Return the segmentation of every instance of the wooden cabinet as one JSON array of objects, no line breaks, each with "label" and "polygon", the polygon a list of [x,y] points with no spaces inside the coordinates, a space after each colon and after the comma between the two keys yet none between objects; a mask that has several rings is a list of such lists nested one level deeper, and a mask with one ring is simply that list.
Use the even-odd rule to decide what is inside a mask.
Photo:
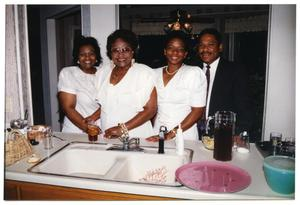
[{"label": "wooden cabinet", "polygon": [[74,188],[59,186],[40,184],[9,180],[5,180],[4,193],[4,199],[7,200],[174,200],[174,198],[159,197],[142,195],[130,194],[114,192],[99,191],[93,190]]}]

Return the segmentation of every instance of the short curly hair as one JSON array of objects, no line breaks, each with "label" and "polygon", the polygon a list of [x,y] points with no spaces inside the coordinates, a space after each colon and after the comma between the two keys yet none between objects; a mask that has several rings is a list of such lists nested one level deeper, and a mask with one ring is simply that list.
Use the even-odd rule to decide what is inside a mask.
[{"label": "short curly hair", "polygon": [[213,35],[216,39],[218,43],[218,44],[222,44],[222,36],[221,34],[217,29],[213,28],[207,28],[203,30],[202,30],[199,35],[198,37],[198,41],[203,35],[208,34]]},{"label": "short curly hair", "polygon": [[188,36],[183,31],[179,31],[175,30],[176,31],[172,31],[167,34],[165,42],[165,48],[166,48],[168,44],[171,40],[176,38],[179,39],[183,42],[185,51],[188,51],[189,49]]},{"label": "short curly hair", "polygon": [[89,45],[93,47],[95,52],[97,61],[95,64],[95,66],[99,66],[102,62],[102,56],[101,58],[100,48],[98,42],[94,37],[90,37],[80,36],[81,37],[77,39],[76,38],[74,42],[73,55],[73,60],[72,61],[73,65],[78,65],[79,55],[79,51],[82,46],[84,46]]},{"label": "short curly hair", "polygon": [[139,43],[138,45],[138,39],[135,33],[129,30],[121,29],[114,31],[113,33],[108,36],[107,41],[106,50],[107,48],[107,55],[111,60],[111,51],[112,45],[117,39],[121,39],[127,43],[128,43],[130,47],[133,51],[134,52],[134,56],[135,58],[138,50]]}]

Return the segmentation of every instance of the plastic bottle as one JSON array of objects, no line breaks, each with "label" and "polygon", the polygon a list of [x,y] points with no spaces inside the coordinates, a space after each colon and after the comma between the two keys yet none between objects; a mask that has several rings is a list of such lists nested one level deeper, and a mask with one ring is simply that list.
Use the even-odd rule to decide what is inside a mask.
[{"label": "plastic bottle", "polygon": [[176,153],[179,155],[183,155],[184,153],[184,144],[183,133],[180,123],[177,130],[176,139]]}]

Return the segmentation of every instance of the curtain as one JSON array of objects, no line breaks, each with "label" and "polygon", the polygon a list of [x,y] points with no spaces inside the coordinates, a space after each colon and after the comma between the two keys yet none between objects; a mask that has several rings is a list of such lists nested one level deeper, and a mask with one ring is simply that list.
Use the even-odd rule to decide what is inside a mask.
[{"label": "curtain", "polygon": [[[136,33],[138,35],[165,35],[164,26],[168,23],[166,22],[133,22],[132,25],[132,31]],[[208,24],[196,23],[192,23],[193,29],[192,28],[192,33],[200,33],[203,28],[215,27],[215,24]]]},{"label": "curtain", "polygon": [[28,110],[29,118],[29,123],[32,123],[32,111],[30,78],[29,63],[28,50],[27,27],[26,6],[18,5],[6,5],[6,11],[5,44],[5,117],[6,127],[9,127],[9,122],[14,119],[23,118],[26,109]]},{"label": "curtain", "polygon": [[245,18],[234,18],[226,19],[225,22],[225,33],[245,32],[250,32],[267,31],[268,29],[268,15],[260,15],[256,16],[252,16]]},{"label": "curtain", "polygon": [[[257,16],[252,16],[244,18],[231,18],[225,19],[225,33],[244,32],[248,32],[267,31],[268,29],[268,15],[255,15]],[[165,35],[164,28],[164,26],[168,23],[166,22],[133,22],[132,25],[132,31],[134,32],[138,35]],[[192,33],[194,34],[198,34],[200,33],[202,29],[207,28],[218,28],[217,27],[216,23],[204,24],[206,23],[199,23],[193,22],[192,24],[193,28]]]}]

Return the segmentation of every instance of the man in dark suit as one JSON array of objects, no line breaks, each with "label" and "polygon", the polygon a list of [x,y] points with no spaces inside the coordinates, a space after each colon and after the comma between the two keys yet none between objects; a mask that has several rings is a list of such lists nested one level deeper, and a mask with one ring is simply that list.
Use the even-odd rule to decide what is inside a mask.
[{"label": "man in dark suit", "polygon": [[251,110],[248,95],[248,78],[244,67],[232,62],[226,60],[220,56],[223,50],[222,38],[220,33],[215,29],[208,28],[210,29],[204,29],[200,34],[198,40],[198,56],[202,62],[200,66],[206,74],[208,79],[208,85],[207,98],[206,113],[205,117],[212,116],[218,111],[233,111],[236,115],[236,135],[243,131],[249,131],[251,128]]}]

